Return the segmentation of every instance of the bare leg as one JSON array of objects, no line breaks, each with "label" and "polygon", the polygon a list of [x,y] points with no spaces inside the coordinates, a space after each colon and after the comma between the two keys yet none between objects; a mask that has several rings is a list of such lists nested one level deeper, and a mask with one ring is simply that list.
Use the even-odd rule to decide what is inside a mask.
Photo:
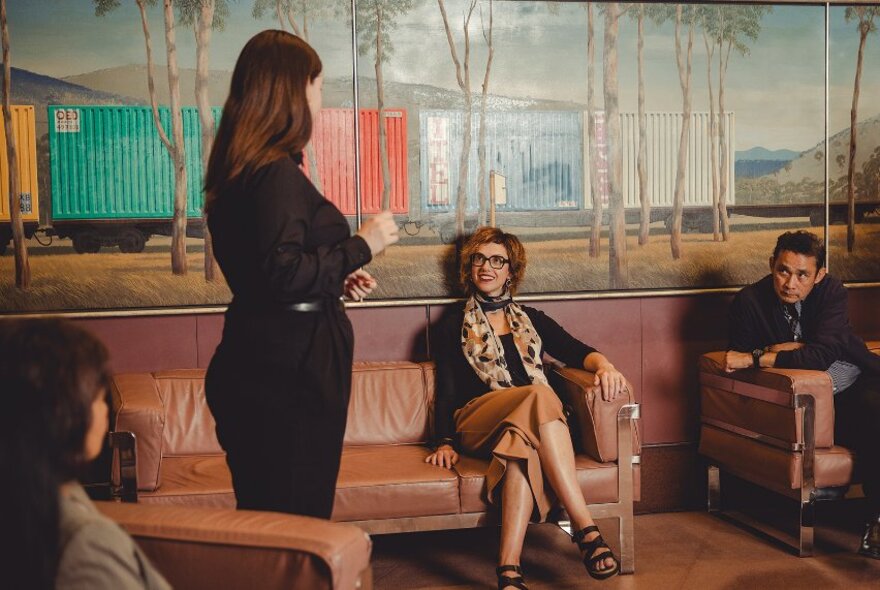
[{"label": "bare leg", "polygon": [[[541,425],[539,431],[541,442],[538,452],[542,468],[550,484],[578,530],[594,524],[580,487],[577,481],[573,448],[568,428],[560,419]],[[609,558],[595,566],[600,571],[614,566],[614,561]],[[585,537],[586,542],[594,539],[600,533],[591,533]],[[600,549],[596,553],[600,553],[604,550]]]},{"label": "bare leg", "polygon": [[[525,535],[530,516],[533,510],[534,502],[529,484],[520,461],[516,460],[508,460],[502,486],[501,510],[502,514],[499,559],[499,565],[520,565],[520,558]],[[508,572],[504,575],[516,576],[513,572]]]}]

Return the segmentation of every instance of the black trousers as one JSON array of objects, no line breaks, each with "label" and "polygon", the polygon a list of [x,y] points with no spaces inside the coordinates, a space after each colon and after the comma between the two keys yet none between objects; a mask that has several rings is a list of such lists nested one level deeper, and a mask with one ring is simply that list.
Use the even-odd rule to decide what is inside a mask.
[{"label": "black trousers", "polygon": [[226,453],[239,509],[278,511],[330,519],[332,511],[350,395],[353,340],[351,326],[341,307],[332,306],[321,312],[278,312],[269,314],[229,309],[222,341],[210,364],[206,378],[206,397],[217,424],[217,437]]},{"label": "black trousers", "polygon": [[856,455],[856,473],[863,483],[863,488],[873,515],[880,513],[880,376],[862,374],[853,385],[835,396],[835,442],[854,451]]}]

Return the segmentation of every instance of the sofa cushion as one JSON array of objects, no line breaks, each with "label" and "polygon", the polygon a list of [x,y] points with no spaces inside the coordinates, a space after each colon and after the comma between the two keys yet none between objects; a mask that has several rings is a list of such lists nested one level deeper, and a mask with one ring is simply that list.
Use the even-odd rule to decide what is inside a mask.
[{"label": "sofa cushion", "polygon": [[138,497],[141,502],[181,505],[190,505],[235,508],[236,504],[230,472],[227,465],[225,455],[220,456],[179,456],[163,458],[161,469],[161,486],[156,492],[140,492]]},{"label": "sofa cushion", "polygon": [[[599,463],[584,455],[577,455],[575,459],[578,481],[588,503],[599,503],[614,502],[618,500],[617,463]],[[460,477],[460,489],[462,513],[481,512],[489,509],[485,494],[485,474],[490,461],[466,456],[462,456],[454,468]],[[545,487],[550,484],[545,479]]]},{"label": "sofa cushion", "polygon": [[430,451],[422,445],[380,445],[365,447],[344,447],[341,462],[332,521],[349,521],[454,514],[460,513],[457,475],[451,471],[423,462]]},{"label": "sofa cushion", "polygon": [[422,443],[428,439],[428,398],[425,375],[421,364],[406,362],[361,362],[353,364],[352,387],[345,438],[345,445],[405,444]]}]

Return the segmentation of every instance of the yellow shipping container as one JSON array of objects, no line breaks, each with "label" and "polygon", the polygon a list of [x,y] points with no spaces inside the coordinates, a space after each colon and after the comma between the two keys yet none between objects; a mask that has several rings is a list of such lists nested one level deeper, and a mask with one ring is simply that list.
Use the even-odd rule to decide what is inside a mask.
[{"label": "yellow shipping container", "polygon": [[[33,105],[12,105],[12,118],[16,144],[20,198],[23,222],[36,224],[39,219],[35,122]],[[10,221],[9,198],[9,166],[7,157],[4,121],[0,114],[0,228]],[[0,229],[0,235],[4,232]]]}]

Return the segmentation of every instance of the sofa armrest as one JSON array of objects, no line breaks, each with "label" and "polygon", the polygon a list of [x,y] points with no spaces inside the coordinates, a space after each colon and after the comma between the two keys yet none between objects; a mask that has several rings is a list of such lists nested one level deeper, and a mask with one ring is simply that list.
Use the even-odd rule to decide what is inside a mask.
[{"label": "sofa armrest", "polygon": [[193,590],[223,588],[261,589],[318,588],[345,590],[371,587],[371,571],[369,566],[371,542],[367,534],[356,526],[290,514],[198,507],[96,502],[99,510],[124,528],[136,541],[152,562],[173,587]]},{"label": "sofa armrest", "polygon": [[138,490],[155,491],[160,484],[160,470],[165,422],[165,410],[153,377],[151,373],[114,374],[111,379],[112,410],[114,430],[131,432],[135,435],[136,443]]},{"label": "sofa armrest", "polygon": [[[599,388],[594,385],[594,373],[570,367],[554,368],[552,375],[554,388],[565,404],[571,408],[578,427],[583,451],[596,460],[602,462],[616,461],[619,455],[618,434],[618,418],[621,411],[628,412],[623,408],[634,404],[632,384],[627,381],[627,394],[610,401],[603,400]],[[633,454],[638,456],[640,452],[638,429],[634,421],[632,431],[632,444]],[[633,419],[638,417],[635,411]]]},{"label": "sofa armrest", "polygon": [[795,449],[805,443],[803,419],[807,406],[813,406],[815,444],[817,448],[833,447],[834,417],[834,403],[832,383],[829,374],[823,371],[796,369],[744,369],[726,373],[723,368],[725,351],[705,353],[700,360],[701,411],[703,423],[734,431],[744,436],[761,437],[769,444]]}]

